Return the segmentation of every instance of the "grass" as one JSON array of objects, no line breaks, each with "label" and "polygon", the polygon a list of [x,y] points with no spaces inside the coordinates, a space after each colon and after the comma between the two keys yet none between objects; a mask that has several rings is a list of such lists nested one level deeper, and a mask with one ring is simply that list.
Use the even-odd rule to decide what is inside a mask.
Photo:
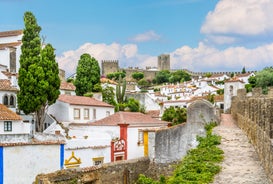
[{"label": "grass", "polygon": [[167,179],[162,179],[159,181],[155,181],[150,178],[146,177],[143,175],[140,176],[136,184],[182,184],[180,183],[187,184],[207,184],[212,182],[216,174],[220,172],[221,168],[219,164],[223,159],[223,151],[217,147],[221,142],[221,137],[217,135],[212,134],[212,130],[216,125],[216,123],[210,123],[205,126],[206,132],[206,136],[204,137],[197,136],[197,140],[199,141],[199,145],[194,149],[189,150],[186,156],[182,159],[181,163],[177,165],[172,176]]}]

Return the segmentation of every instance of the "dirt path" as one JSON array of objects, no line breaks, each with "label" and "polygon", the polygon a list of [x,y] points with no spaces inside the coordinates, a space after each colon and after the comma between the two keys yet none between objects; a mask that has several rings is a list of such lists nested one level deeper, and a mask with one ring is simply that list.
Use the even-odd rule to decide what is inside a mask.
[{"label": "dirt path", "polygon": [[222,171],[216,176],[214,180],[214,184],[272,184],[267,178],[258,158],[258,156],[254,149],[254,147],[250,144],[248,139],[246,135],[234,124],[234,120],[232,119],[231,115],[227,114],[222,114],[221,118],[221,122],[220,126],[215,127],[213,131],[218,135],[222,136],[222,141],[220,147],[224,152],[224,160],[222,164]]}]

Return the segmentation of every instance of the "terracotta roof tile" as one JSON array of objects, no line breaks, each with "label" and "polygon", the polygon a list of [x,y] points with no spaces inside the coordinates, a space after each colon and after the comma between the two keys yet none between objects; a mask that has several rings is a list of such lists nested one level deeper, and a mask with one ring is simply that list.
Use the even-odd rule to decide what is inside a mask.
[{"label": "terracotta roof tile", "polygon": [[63,82],[65,81],[61,82],[60,89],[63,90],[72,90],[72,91],[76,90],[76,88],[73,83]]},{"label": "terracotta roof tile", "polygon": [[151,111],[147,111],[146,114],[147,115],[151,116],[153,118],[158,118],[160,114],[160,110],[149,110]]},{"label": "terracotta roof tile", "polygon": [[12,87],[11,84],[10,80],[6,79],[0,79],[0,91],[17,91],[19,90],[15,87]]},{"label": "terracotta roof tile", "polygon": [[17,115],[17,114],[6,107],[5,105],[1,104],[0,105],[0,120],[22,120],[21,116]]},{"label": "terracotta roof tile", "polygon": [[5,37],[14,36],[18,36],[22,34],[23,34],[23,30],[11,30],[13,31],[8,31],[0,32],[0,37]]},{"label": "terracotta roof tile", "polygon": [[58,99],[60,101],[73,105],[78,105],[91,106],[95,106],[110,107],[114,107],[111,105],[106,103],[95,99],[95,98],[80,96],[69,95],[61,94]]},{"label": "terracotta roof tile", "polygon": [[245,74],[241,73],[243,74],[238,74],[235,76],[239,78],[242,77],[247,77],[251,75],[253,73],[243,73]]},{"label": "terracotta roof tile", "polygon": [[101,83],[106,83],[113,84],[117,85],[117,82],[114,81],[104,77],[103,76],[100,80]]},{"label": "terracotta roof tile", "polygon": [[155,119],[148,115],[138,112],[120,112],[122,111],[118,112],[105,118],[92,123],[90,123],[90,125],[107,126],[115,126],[119,124],[123,124],[125,123],[130,125],[128,126],[139,126],[154,127],[158,127],[167,126],[168,124],[168,122]]}]

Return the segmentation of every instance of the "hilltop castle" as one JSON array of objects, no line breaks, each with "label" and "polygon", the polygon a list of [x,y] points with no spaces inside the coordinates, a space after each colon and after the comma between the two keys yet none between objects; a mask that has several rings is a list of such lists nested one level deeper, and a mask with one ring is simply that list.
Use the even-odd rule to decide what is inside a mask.
[{"label": "hilltop castle", "polygon": [[144,78],[148,80],[150,80],[154,79],[157,72],[159,71],[166,70],[170,70],[170,55],[168,54],[163,54],[159,56],[158,57],[158,61],[157,68],[152,67],[148,66],[144,69],[142,69],[138,67],[129,67],[125,69],[119,67],[119,63],[118,60],[103,60],[101,64],[102,75],[106,76],[107,74],[116,72],[125,70],[124,71],[126,72],[126,79],[127,81],[131,81],[133,80],[132,75],[135,72],[143,72],[144,74]]}]

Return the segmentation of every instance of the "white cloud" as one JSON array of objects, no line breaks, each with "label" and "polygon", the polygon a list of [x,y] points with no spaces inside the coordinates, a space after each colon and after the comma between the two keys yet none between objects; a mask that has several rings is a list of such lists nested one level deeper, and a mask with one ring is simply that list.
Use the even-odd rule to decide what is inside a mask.
[{"label": "white cloud", "polygon": [[197,48],[191,48],[187,46],[182,47],[178,49],[171,53],[171,60],[172,68],[185,68],[194,71],[241,71],[242,67],[245,66],[247,70],[259,70],[267,66],[271,66],[273,59],[273,43],[265,45],[252,49],[248,49],[244,47],[230,47],[226,49],[222,50],[217,49],[213,47],[208,46],[201,42]]},{"label": "white cloud", "polygon": [[[273,16],[272,12],[273,8],[273,0],[221,0],[216,6],[214,10],[208,13],[205,21],[201,28],[201,33],[209,35],[215,35],[211,38],[215,38],[218,36],[236,35],[247,36],[256,36],[272,34],[273,30]],[[217,38],[219,43],[225,43],[226,36],[221,38],[225,38],[220,42],[221,37]],[[229,44],[231,40],[227,40]]]},{"label": "white cloud", "polygon": [[144,42],[151,41],[155,41],[160,39],[160,35],[159,35],[153,31],[152,30],[141,34],[139,34],[130,39],[130,41],[137,42]]},{"label": "white cloud", "polygon": [[102,60],[119,60],[119,63],[120,67],[136,66],[143,67],[141,63],[145,63],[146,59],[146,58],[150,59],[150,56],[140,55],[137,53],[138,51],[137,45],[133,44],[127,44],[123,45],[116,43],[109,44],[109,45],[101,43],[101,44],[86,43],[78,48],[77,50],[72,50],[65,52],[60,56],[56,57],[56,59],[58,63],[60,68],[65,70],[66,72],[66,76],[68,76],[74,73],[75,73],[78,64],[78,60],[79,60],[81,55],[85,53],[89,53],[92,57],[96,58],[100,64]]},{"label": "white cloud", "polygon": [[[245,66],[247,70],[260,70],[267,66],[272,66],[273,60],[273,43],[250,49],[243,47],[232,47],[222,50],[207,45],[202,42],[200,42],[197,48],[193,48],[186,46],[181,47],[170,53],[171,59],[171,69],[180,69],[185,68],[195,72],[206,71],[240,71]],[[109,45],[103,44],[98,44],[86,43],[77,49],[65,52],[57,58],[60,67],[66,71],[67,77],[75,72],[80,56],[84,53],[88,53],[99,61],[99,63],[103,60],[119,60],[119,66],[122,68],[127,68],[130,66],[143,68],[147,66],[157,67],[157,56],[139,54],[136,45],[132,44],[121,45],[117,43],[113,43]]]}]

